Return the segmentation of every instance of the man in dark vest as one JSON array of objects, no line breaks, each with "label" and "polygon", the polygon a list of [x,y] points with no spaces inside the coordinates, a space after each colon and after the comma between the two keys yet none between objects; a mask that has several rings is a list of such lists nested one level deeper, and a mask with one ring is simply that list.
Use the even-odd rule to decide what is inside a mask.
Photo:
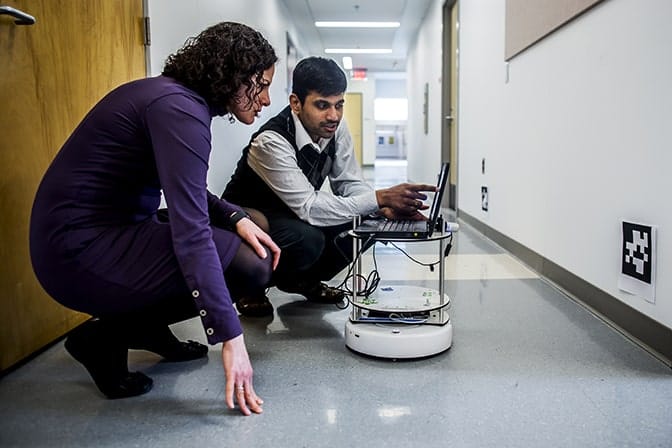
[{"label": "man in dark vest", "polygon": [[[279,263],[272,282],[282,291],[301,294],[310,301],[320,303],[340,303],[344,298],[343,292],[324,283],[346,267],[352,258],[352,241],[344,232],[352,228],[352,217],[378,213],[388,218],[425,219],[418,211],[426,209],[424,191],[435,191],[435,185],[405,183],[388,188],[376,190],[366,182],[356,160],[351,136],[343,117],[344,94],[347,86],[345,74],[332,59],[310,57],[299,61],[293,72],[292,90],[288,107],[264,124],[251,138],[222,197],[228,201],[263,212],[269,221],[270,235],[282,251]],[[236,305],[240,313],[247,316],[260,316],[272,314],[274,308],[263,294],[259,297],[240,297]],[[328,178],[331,192],[320,189]]]}]

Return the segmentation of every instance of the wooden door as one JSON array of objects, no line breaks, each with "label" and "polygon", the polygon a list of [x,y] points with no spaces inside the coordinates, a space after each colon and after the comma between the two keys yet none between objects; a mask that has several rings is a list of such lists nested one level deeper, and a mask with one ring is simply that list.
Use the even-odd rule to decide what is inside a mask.
[{"label": "wooden door", "polygon": [[363,107],[362,93],[356,92],[358,93],[345,93],[344,116],[351,134],[353,140],[355,155],[358,162],[361,167],[363,163],[362,140],[363,116],[362,106]]},{"label": "wooden door", "polygon": [[146,76],[145,57],[142,35],[143,0],[17,0],[3,2],[3,6],[9,6],[34,16],[37,22],[32,25],[16,25],[10,16],[0,14],[0,297],[0,371],[5,370],[61,336],[88,317],[65,309],[47,296],[34,276],[29,258],[28,225],[33,198],[42,175],[64,141],[95,102],[112,88],[126,81]]}]

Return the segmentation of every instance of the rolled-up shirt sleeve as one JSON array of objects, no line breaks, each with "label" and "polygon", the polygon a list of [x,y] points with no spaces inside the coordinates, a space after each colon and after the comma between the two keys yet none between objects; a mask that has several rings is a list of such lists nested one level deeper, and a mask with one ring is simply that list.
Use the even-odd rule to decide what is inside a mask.
[{"label": "rolled-up shirt sleeve", "polygon": [[346,126],[343,130],[340,126],[336,136],[337,151],[329,178],[332,191],[315,190],[299,167],[294,146],[275,131],[265,131],[258,135],[251,144],[248,156],[248,163],[251,168],[299,218],[315,226],[329,226],[341,224],[355,216],[367,214],[379,210],[374,190],[363,178],[361,171],[355,159],[351,140]]},{"label": "rolled-up shirt sleeve", "polygon": [[152,142],[159,177],[166,201],[170,220],[173,246],[177,260],[199,312],[209,343],[214,344],[234,338],[242,333],[242,328],[224,279],[223,270],[212,236],[209,213],[213,211],[222,214],[240,209],[208,193],[206,182],[209,155],[211,150],[210,117],[207,107],[196,99],[183,95],[170,95],[154,102],[146,111],[147,128]]}]

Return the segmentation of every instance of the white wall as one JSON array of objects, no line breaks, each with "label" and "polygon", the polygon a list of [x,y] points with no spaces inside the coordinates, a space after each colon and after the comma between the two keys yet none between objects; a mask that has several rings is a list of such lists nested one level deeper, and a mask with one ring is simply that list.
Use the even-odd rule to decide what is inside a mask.
[{"label": "white wall", "polygon": [[377,98],[407,98],[406,89],[406,77],[405,74],[403,76],[395,77],[375,76],[376,94]]},{"label": "white wall", "polygon": [[[435,183],[441,161],[441,111],[442,67],[441,58],[442,50],[441,46],[442,38],[442,8],[443,0],[436,0],[429,8],[415,42],[409,54],[407,65],[408,119],[408,178],[413,181]],[[428,84],[428,134],[424,133],[423,113],[425,84]]]},{"label": "white wall", "polygon": [[279,58],[271,88],[271,106],[265,109],[255,123],[249,126],[238,123],[231,125],[226,118],[215,118],[212,125],[213,143],[208,180],[210,190],[219,196],[227,184],[244,147],[248,142],[253,131],[288,104],[286,65],[286,32],[290,33],[294,42],[302,54],[300,42],[284,5],[280,0],[247,0],[243,2],[235,0],[146,0],[151,24],[152,41],[149,49],[150,75],[160,74],[167,56],[180,48],[188,37],[194,36],[209,26],[222,21],[234,21],[243,23],[260,31],[275,49]]},{"label": "white wall", "polygon": [[[507,84],[504,57],[505,0],[460,0],[459,149],[459,203],[462,210],[666,326],[672,328],[672,283],[670,254],[672,249],[672,208],[664,194],[672,191],[672,125],[672,54],[670,50],[672,3],[667,0],[607,0],[511,60]],[[657,299],[655,305],[618,290],[617,281],[620,270],[620,218],[659,226],[658,236]],[[480,186],[487,183],[490,193],[489,213],[480,211]],[[486,175],[481,175],[481,159],[486,158]]]}]

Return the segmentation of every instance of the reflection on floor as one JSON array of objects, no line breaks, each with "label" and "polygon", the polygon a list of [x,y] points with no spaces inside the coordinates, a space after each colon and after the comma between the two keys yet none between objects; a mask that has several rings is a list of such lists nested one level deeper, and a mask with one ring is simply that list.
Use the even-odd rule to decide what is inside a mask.
[{"label": "reflection on floor", "polygon": [[[538,278],[537,274],[506,253],[500,254],[455,254],[446,258],[445,263],[445,278],[452,280],[480,280]],[[385,272],[388,277],[394,279],[404,279],[410,281],[436,279],[438,273],[430,270],[426,265],[438,262],[438,254],[435,250],[429,253],[420,253],[410,244],[395,244],[401,250],[415,252],[413,259],[422,264],[414,263],[400,251],[394,253],[389,251],[381,255],[380,248],[376,247],[376,262],[379,271]],[[363,271],[367,272],[373,269],[373,257],[370,252],[362,258]]]},{"label": "reflection on floor", "polygon": [[[424,359],[396,361],[361,356],[345,348],[343,330],[349,311],[306,303],[300,296],[269,290],[276,312],[270,319],[242,319],[247,346],[255,369],[255,389],[265,401],[263,414],[245,418],[225,407],[220,346],[212,346],[207,360],[178,364],[164,363],[148,352],[131,351],[130,365],[154,378],[155,387],[147,396],[110,402],[100,397],[83,368],[66,355],[61,341],[0,380],[0,447],[136,446],[141,447],[242,446],[265,447],[339,447],[366,444],[373,447],[672,447],[672,371],[603,323],[473,229],[463,224],[446,259],[445,288],[452,301],[453,345],[447,352]],[[437,273],[415,263],[396,248],[378,244],[375,261],[384,282],[438,288]],[[405,180],[405,166],[376,166],[373,172],[378,186]],[[411,256],[424,263],[437,261],[437,249],[431,242],[399,246]],[[179,337],[206,341],[199,320],[194,319],[173,326]],[[366,256],[365,271],[373,265],[372,251]]]}]

